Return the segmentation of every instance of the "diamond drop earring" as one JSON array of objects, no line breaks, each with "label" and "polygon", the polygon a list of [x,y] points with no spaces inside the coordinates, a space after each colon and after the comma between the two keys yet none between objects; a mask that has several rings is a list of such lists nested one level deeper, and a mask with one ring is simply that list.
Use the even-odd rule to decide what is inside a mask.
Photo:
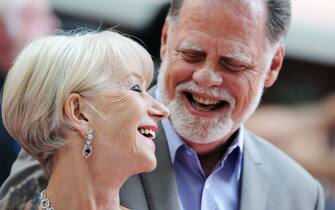
[{"label": "diamond drop earring", "polygon": [[87,159],[90,155],[91,157],[92,151],[92,147],[91,145],[94,138],[94,133],[93,129],[90,128],[87,132],[86,135],[86,143],[84,145],[82,149],[82,154],[85,159]]}]

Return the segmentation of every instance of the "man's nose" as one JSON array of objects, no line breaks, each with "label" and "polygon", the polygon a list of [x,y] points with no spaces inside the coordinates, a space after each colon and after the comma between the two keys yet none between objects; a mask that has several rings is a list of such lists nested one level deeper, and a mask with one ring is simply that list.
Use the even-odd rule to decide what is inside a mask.
[{"label": "man's nose", "polygon": [[211,87],[218,86],[222,85],[223,80],[221,75],[218,72],[211,68],[205,67],[195,71],[192,76],[192,79],[201,87],[207,88]]},{"label": "man's nose", "polygon": [[170,115],[170,113],[166,106],[159,102],[153,98],[152,97],[152,102],[149,107],[148,112],[150,116],[154,117],[157,121],[166,118]]}]

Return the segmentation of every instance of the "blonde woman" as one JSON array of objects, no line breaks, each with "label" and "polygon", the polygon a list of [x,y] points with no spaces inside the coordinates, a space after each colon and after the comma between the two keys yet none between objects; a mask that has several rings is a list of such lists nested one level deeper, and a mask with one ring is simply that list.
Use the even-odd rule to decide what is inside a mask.
[{"label": "blonde woman", "polygon": [[115,32],[106,31],[98,33],[77,34],[69,36],[59,35],[47,37],[34,41],[23,50],[10,71],[6,80],[3,93],[3,104],[2,113],[5,126],[11,135],[20,142],[23,148],[41,163],[48,181],[47,188],[35,194],[35,198],[25,206],[19,206],[26,202],[23,194],[20,201],[12,200],[8,201],[7,208],[11,209],[20,208],[28,209],[33,208],[63,210],[72,209],[124,209],[120,206],[119,197],[119,189],[129,176],[139,173],[153,170],[156,165],[154,138],[158,120],[168,116],[169,112],[164,106],[153,99],[145,90],[152,80],[153,72],[153,64],[149,54],[137,43]]}]

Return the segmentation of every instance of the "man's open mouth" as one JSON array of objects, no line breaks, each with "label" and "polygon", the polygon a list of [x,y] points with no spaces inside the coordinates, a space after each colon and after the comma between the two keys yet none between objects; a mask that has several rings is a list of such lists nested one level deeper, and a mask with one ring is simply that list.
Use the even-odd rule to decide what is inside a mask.
[{"label": "man's open mouth", "polygon": [[218,111],[220,109],[229,106],[229,104],[227,101],[214,99],[210,99],[202,97],[198,95],[193,94],[189,92],[184,92],[184,94],[187,99],[190,103],[194,109],[204,112]]}]

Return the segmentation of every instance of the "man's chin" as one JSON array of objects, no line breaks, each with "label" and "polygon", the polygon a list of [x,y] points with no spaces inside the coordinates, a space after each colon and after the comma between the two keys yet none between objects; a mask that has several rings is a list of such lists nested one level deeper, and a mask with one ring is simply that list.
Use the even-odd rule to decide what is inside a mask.
[{"label": "man's chin", "polygon": [[175,101],[169,104],[169,108],[171,113],[170,118],[171,122],[179,135],[185,139],[191,142],[199,144],[208,144],[219,141],[225,137],[230,133],[233,128],[233,121],[231,117],[223,116],[222,117],[216,116],[215,118],[199,117],[195,117],[186,110],[179,104],[178,105]]}]

